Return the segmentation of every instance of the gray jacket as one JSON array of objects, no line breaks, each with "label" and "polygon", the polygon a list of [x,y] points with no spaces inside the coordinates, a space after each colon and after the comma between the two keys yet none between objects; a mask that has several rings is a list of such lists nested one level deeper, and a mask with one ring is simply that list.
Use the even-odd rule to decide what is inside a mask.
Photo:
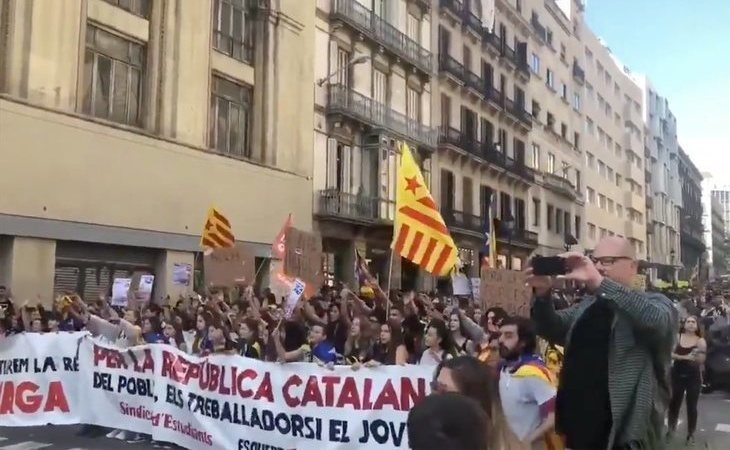
[{"label": "gray jacket", "polygon": [[531,315],[537,327],[538,334],[550,342],[565,346],[566,356],[570,353],[571,337],[574,326],[586,309],[596,301],[605,301],[615,313],[611,331],[608,360],[609,370],[609,392],[613,422],[607,449],[620,445],[640,443],[642,448],[655,449],[661,447],[660,441],[663,437],[664,419],[670,396],[669,370],[671,362],[671,355],[678,330],[678,313],[668,298],[661,294],[636,291],[605,278],[594,295],[584,297],[580,303],[567,309],[556,312],[550,298],[536,298],[533,303]]}]

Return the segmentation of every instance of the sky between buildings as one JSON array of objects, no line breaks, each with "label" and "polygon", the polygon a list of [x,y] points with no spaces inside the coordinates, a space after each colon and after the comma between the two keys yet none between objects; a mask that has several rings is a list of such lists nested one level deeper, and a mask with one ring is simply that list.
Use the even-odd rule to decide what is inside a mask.
[{"label": "sky between buildings", "polygon": [[711,171],[717,183],[730,184],[730,0],[586,0],[587,22],[596,35],[603,38],[614,54],[634,72],[646,74],[660,95],[668,99],[670,108],[677,118],[677,132],[679,142],[701,171]]}]

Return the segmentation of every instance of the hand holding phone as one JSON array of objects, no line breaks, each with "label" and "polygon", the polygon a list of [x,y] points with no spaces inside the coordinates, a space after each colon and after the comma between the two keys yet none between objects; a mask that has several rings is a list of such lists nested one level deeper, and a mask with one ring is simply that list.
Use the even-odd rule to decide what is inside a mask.
[{"label": "hand holding phone", "polygon": [[564,275],[569,272],[567,261],[565,258],[558,256],[545,257],[540,256],[532,258],[530,265],[532,269],[532,274],[536,276],[551,276]]}]

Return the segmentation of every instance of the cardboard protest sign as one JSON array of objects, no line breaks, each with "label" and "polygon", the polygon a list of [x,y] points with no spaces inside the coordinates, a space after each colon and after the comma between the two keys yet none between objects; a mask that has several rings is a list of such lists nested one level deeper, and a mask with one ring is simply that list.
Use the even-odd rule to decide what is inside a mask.
[{"label": "cardboard protest sign", "polygon": [[530,288],[525,285],[526,280],[526,276],[523,272],[504,269],[494,269],[490,268],[483,271],[480,289],[481,302],[484,309],[498,306],[503,308],[511,315],[529,316],[529,307],[532,294]]},{"label": "cardboard protest sign", "polygon": [[309,287],[319,289],[323,283],[322,262],[322,244],[320,236],[313,233],[302,231],[290,226],[286,233],[286,246],[284,258],[284,272],[287,276],[300,279]]},{"label": "cardboard protest sign", "polygon": [[237,285],[247,284],[248,285],[254,283],[255,273],[255,257],[247,247],[241,243],[237,243],[236,246],[229,248],[218,248],[211,251],[204,255],[204,282],[207,287],[233,287]]}]

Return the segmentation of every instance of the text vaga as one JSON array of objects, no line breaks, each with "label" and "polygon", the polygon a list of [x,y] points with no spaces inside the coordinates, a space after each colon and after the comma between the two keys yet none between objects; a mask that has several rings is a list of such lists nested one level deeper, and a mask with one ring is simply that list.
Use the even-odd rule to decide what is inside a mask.
[{"label": "text vaga", "polygon": [[7,381],[5,382],[0,382],[0,415],[15,414],[32,414],[40,411],[47,412],[53,412],[57,411],[69,413],[69,406],[61,381],[51,381],[45,390],[33,382],[29,381],[25,381],[17,383]]}]

